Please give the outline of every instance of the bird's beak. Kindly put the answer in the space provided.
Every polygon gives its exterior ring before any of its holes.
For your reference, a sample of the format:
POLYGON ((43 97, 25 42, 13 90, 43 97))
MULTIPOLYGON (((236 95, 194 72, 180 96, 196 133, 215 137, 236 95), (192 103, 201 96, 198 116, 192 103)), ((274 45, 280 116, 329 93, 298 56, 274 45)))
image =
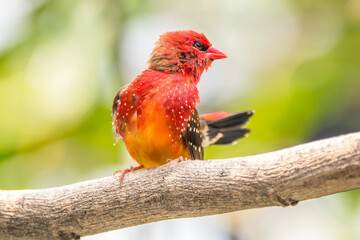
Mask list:
POLYGON ((221 51, 216 48, 212 46, 207 49, 206 57, 210 59, 217 60, 215 59, 220 59, 227 58, 227 55, 221 51))

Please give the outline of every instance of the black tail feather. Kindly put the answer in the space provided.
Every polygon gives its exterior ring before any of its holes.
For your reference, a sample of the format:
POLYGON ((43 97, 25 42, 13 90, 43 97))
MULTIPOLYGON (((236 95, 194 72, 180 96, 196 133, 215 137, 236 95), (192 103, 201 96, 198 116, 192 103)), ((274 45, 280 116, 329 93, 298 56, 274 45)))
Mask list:
POLYGON ((246 125, 249 120, 249 119, 254 113, 254 111, 244 111, 246 112, 241 112, 233 114, 227 117, 219 119, 207 121, 206 122, 209 127, 216 128, 235 128, 240 127, 246 125))
POLYGON ((238 129, 236 130, 225 130, 221 132, 224 135, 221 137, 215 142, 212 144, 219 145, 228 144, 232 144, 236 142, 237 140, 246 136, 252 131, 249 129, 238 129))
POLYGON ((250 129, 242 128, 244 126, 248 123, 249 119, 254 113, 254 111, 247 111, 243 112, 237 113, 231 115, 227 117, 222 118, 213 120, 206 120, 202 119, 202 126, 204 138, 204 146, 224 144, 230 144, 234 143, 239 139, 244 137, 252 131, 250 129))

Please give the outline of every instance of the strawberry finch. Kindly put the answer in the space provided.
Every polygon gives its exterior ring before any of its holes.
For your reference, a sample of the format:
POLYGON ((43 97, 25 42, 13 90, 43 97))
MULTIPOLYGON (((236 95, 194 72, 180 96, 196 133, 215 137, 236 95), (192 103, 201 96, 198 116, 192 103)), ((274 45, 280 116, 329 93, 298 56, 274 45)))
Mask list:
POLYGON ((204 70, 208 69, 214 60, 226 58, 226 54, 214 47, 202 33, 189 30, 168 32, 160 36, 150 56, 149 67, 138 76, 134 81, 120 89, 114 98, 112 110, 112 122, 116 138, 122 138, 132 158, 138 162, 141 166, 124 170, 119 170, 114 173, 122 172, 120 179, 121 184, 125 173, 143 168, 149 168, 163 165, 171 159, 203 159, 203 148, 213 144, 224 144, 233 143, 238 139, 245 136, 251 130, 242 128, 247 122, 253 111, 249 111, 232 114, 221 112, 199 115, 196 109, 196 105, 199 101, 199 94, 197 85, 204 70))

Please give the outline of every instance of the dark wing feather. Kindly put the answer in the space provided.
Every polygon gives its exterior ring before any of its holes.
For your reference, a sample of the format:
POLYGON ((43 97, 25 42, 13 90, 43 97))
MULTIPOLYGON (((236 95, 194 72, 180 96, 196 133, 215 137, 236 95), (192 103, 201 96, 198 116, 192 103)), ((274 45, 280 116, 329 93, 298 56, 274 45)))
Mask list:
POLYGON ((192 159, 194 159, 203 160, 204 156, 202 141, 202 133, 200 125, 200 119, 197 111, 196 108, 193 114, 192 114, 190 119, 188 122, 187 128, 185 133, 184 138, 186 145, 190 152, 191 158, 192 159))
POLYGON ((112 110, 111 114, 113 118, 116 113, 118 106, 120 102, 121 97, 121 93, 122 89, 120 89, 116 94, 114 98, 112 108, 112 110))
POLYGON ((113 137, 114 139, 114 145, 121 137, 115 125, 116 123, 116 113, 118 110, 118 105, 120 104, 121 96, 121 92, 123 88, 116 93, 116 94, 113 101, 111 116, 112 116, 112 123, 114 135, 113 137))

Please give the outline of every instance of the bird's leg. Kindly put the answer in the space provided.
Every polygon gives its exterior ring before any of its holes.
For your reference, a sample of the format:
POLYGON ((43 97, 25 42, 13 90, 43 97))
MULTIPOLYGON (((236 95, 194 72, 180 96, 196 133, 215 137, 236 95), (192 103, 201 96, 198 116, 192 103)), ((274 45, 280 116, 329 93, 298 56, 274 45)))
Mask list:
POLYGON ((121 173, 119 181, 120 182, 120 186, 121 186, 124 178, 124 175, 129 172, 133 172, 141 169, 144 168, 144 167, 140 165, 140 166, 135 167, 131 166, 130 168, 122 170, 118 170, 114 172, 113 176, 114 178, 116 174, 121 173))

